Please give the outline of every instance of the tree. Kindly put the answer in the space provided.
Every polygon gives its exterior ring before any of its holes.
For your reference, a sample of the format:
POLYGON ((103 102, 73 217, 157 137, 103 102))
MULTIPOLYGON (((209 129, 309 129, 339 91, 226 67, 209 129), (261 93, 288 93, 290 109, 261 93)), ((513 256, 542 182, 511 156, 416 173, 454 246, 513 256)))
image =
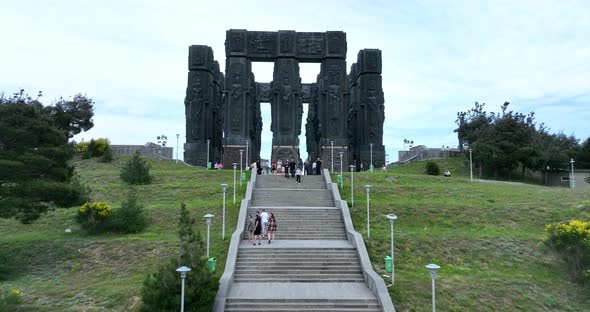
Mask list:
POLYGON ((57 127, 65 131, 65 133, 68 139, 81 132, 86 131, 92 128, 94 124, 92 119, 93 115, 93 101, 85 96, 80 94, 74 96, 72 100, 65 100, 62 98, 52 106, 46 107, 49 113, 55 121, 57 127))
MULTIPOLYGON (((75 176, 74 169, 68 162, 74 155, 73 145, 68 143, 68 133, 74 132, 75 125, 64 125, 56 119, 52 108, 43 106, 38 99, 33 99, 23 94, 24 90, 10 98, 0 97, 0 217, 5 218, 15 217, 24 223, 29 223, 38 218, 43 212, 54 207, 69 207, 82 204, 87 200, 88 190, 80 184, 75 176)), ((84 123, 92 118, 92 109, 90 105, 90 114, 77 122, 84 123)), ((84 100, 91 103, 91 100, 84 97, 84 100)))
POLYGON ((473 151, 474 161, 478 164, 481 176, 486 166, 488 172, 497 177, 502 173, 510 178, 513 171, 520 167, 522 177, 527 169, 539 170, 544 159, 555 157, 554 154, 547 154, 547 146, 551 138, 546 132, 546 127, 542 124, 537 128, 533 112, 524 114, 508 110, 510 102, 505 102, 501 107, 501 113, 489 113, 484 110, 485 104, 480 104, 476 102, 475 107, 468 111, 458 113, 456 122, 459 126, 456 130, 461 148, 465 142, 473 151))
POLYGON ((199 232, 194 233, 193 228, 195 221, 190 215, 184 204, 182 204, 179 221, 179 237, 180 241, 178 258, 170 260, 160 266, 156 272, 148 275, 145 280, 141 291, 143 303, 141 311, 177 311, 180 304, 180 295, 181 281, 179 275, 175 270, 181 266, 189 266, 192 270, 186 275, 185 296, 185 311, 211 311, 217 289, 218 283, 207 269, 204 254, 204 245, 199 232))
POLYGON ((126 162, 121 171, 120 177, 125 183, 133 185, 139 185, 150 184, 153 178, 150 174, 150 167, 145 160, 141 157, 139 153, 136 153, 130 160, 126 162))
POLYGON ((581 145, 579 151, 576 156, 576 166, 579 168, 586 169, 590 169, 590 138, 587 138, 581 145))

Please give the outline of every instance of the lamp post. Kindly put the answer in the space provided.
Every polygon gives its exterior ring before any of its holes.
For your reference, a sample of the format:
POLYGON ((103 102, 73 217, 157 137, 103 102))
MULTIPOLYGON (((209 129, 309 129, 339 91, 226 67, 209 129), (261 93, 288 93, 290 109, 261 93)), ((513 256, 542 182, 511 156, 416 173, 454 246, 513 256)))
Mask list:
POLYGON ((226 239, 225 238, 225 210, 226 204, 225 206, 226 200, 226 194, 227 184, 223 183, 225 184, 221 184, 223 196, 223 200, 222 219, 222 240, 226 239))
POLYGON ((243 160, 242 162, 244 149, 241 149, 239 150, 240 154, 240 185, 242 188, 242 171, 243 165, 242 167, 243 160))
POLYGON ((366 193, 367 199, 366 197, 367 211, 367 237, 369 240, 370 236, 370 191, 372 186, 370 185, 365 185, 366 193))
POLYGON ((237 163, 233 163, 233 203, 235 207, 236 199, 236 173, 237 163))
POLYGON ((369 144, 370 148, 370 166, 369 168, 372 173, 373 169, 373 143, 371 143, 369 144))
POLYGON ((430 270, 430 275, 432 282, 432 311, 434 312, 436 311, 435 298, 435 284, 436 274, 436 270, 440 269, 440 266, 439 266, 435 264, 429 264, 425 266, 425 267, 430 270))
POLYGON ((576 185, 575 178, 574 168, 574 164, 575 162, 573 158, 572 157, 570 161, 571 169, 570 186, 571 189, 575 189, 576 185))
POLYGON ((212 140, 208 139, 207 140, 207 156, 206 160, 207 158, 206 167, 208 171, 209 167, 209 159, 210 153, 209 155, 210 147, 210 141, 212 140))
POLYGON ((470 147, 469 151, 470 165, 470 181, 473 182, 473 174, 472 157, 472 150, 470 147))
POLYGON ((394 222, 397 218, 398 217, 394 214, 389 214, 386 216, 390 221, 390 225, 391 245, 391 258, 392 264, 391 281, 392 281, 390 286, 394 285, 395 270, 393 269, 395 268, 394 263, 394 222))
POLYGON ((176 163, 178 163, 179 159, 178 155, 179 149, 179 135, 178 133, 176 134, 177 138, 177 142, 176 157, 176 163))
POLYGON ((355 165, 349 165, 351 174, 351 207, 354 208, 354 198, 353 194, 354 177, 354 173, 355 165))
POLYGON ((343 151, 341 151, 339 152, 340 156, 340 179, 341 183, 340 187, 342 190, 343 182, 343 151))
POLYGON ((250 165, 249 160, 249 141, 250 140, 246 139, 246 168, 249 168, 250 165))
POLYGON ((180 311, 183 312, 184 312, 184 296, 185 290, 184 292, 185 286, 185 282, 186 274, 191 271, 191 269, 185 266, 182 266, 176 269, 176 271, 180 273, 181 279, 181 307, 180 311))
POLYGON ((330 141, 331 145, 331 172, 333 175, 334 171, 334 163, 333 159, 334 155, 334 140, 332 140, 330 141))
POLYGON ((211 214, 207 214, 203 217, 206 218, 207 228, 207 247, 206 254, 207 258, 209 258, 209 254, 210 238, 210 231, 211 219, 215 216, 211 214))

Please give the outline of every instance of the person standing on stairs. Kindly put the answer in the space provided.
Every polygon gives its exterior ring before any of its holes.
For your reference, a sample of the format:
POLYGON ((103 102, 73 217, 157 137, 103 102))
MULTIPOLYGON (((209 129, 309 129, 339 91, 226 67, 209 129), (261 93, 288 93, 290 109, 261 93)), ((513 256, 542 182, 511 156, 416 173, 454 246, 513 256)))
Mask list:
POLYGON ((260 215, 261 218, 262 234, 263 239, 267 234, 267 230, 269 215, 265 210, 266 209, 262 209, 262 213, 260 215))
POLYGON ((249 240, 249 243, 254 243, 254 237, 255 225, 255 221, 250 213, 248 220, 247 221, 247 228, 249 240))
POLYGON ((302 173, 300 168, 297 168, 296 173, 295 171, 296 179, 296 180, 298 184, 301 184, 301 177, 302 173))
POLYGON ((316 172, 315 174, 317 175, 321 175, 321 170, 322 162, 320 158, 317 158, 316 165, 316 172))
POLYGON ((289 163, 287 159, 283 165, 284 171, 284 173, 286 178, 289 178, 289 163))
POLYGON ((261 243, 260 240, 261 228, 262 230, 261 221, 261 216, 260 218, 259 213, 257 210, 256 214, 255 223, 254 236, 254 240, 253 245, 256 245, 256 240, 258 241, 258 245, 262 244, 261 243))
POLYGON ((289 168, 291 175, 291 177, 295 177, 295 172, 296 164, 293 158, 292 158, 290 162, 289 163, 289 168))
POLYGON ((277 226, 275 217, 273 213, 270 213, 270 215, 268 223, 268 244, 270 244, 272 239, 273 240, 275 239, 275 235, 276 228, 277 226))

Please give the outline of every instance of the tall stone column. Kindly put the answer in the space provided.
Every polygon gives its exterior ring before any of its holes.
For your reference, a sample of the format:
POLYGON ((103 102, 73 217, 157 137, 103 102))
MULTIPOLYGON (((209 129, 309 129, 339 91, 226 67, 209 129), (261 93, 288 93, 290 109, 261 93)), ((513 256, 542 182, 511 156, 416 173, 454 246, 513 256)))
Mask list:
POLYGON ((221 157, 222 118, 221 113, 222 108, 221 97, 222 88, 218 62, 214 61, 213 52, 210 47, 201 45, 194 45, 189 47, 189 64, 188 82, 185 99, 186 135, 184 158, 187 163, 200 166, 206 166, 207 156, 207 150, 209 150, 209 162, 219 161, 221 157), (209 148, 207 148, 207 140, 209 140, 209 148))
POLYGON ((306 121, 306 140, 307 146, 308 160, 315 160, 320 153, 319 141, 321 136, 320 134, 319 123, 318 111, 319 103, 319 88, 318 83, 313 83, 310 87, 310 97, 308 109, 308 115, 306 121))
POLYGON ((321 158, 325 168, 331 168, 332 162, 339 164, 339 159, 336 158, 341 150, 346 150, 348 146, 347 127, 347 121, 346 116, 349 97, 347 76, 346 73, 346 61, 343 59, 327 59, 322 62, 320 75, 319 90, 320 94, 318 111, 319 129, 320 131, 319 142, 321 154, 317 156, 321 158))
POLYGON ((273 80, 271 84, 271 97, 270 101, 272 118, 271 129, 273 133, 273 147, 271 159, 273 161, 299 158, 299 141, 298 137, 301 132, 301 125, 303 109, 301 94, 301 80, 299 74, 299 64, 297 60, 293 58, 280 58, 275 61, 274 66, 273 80))
POLYGON ((253 117, 256 113, 255 100, 255 96, 252 94, 253 78, 251 71, 251 61, 245 57, 228 57, 226 60, 226 69, 224 95, 225 108, 224 117, 224 167, 229 169, 233 162, 240 164, 240 149, 244 149, 242 161, 243 168, 248 166, 245 159, 252 160, 250 152, 254 125, 252 121, 253 117), (248 139, 248 149, 249 155, 246 155, 246 141, 248 139))
POLYGON ((351 150, 355 159, 357 167, 367 170, 371 162, 371 156, 374 167, 382 167, 385 163, 385 151, 383 143, 384 101, 384 95, 382 86, 381 67, 381 51, 376 49, 367 49, 359 51, 357 62, 351 71, 352 89, 352 97, 353 101, 349 113, 349 118, 350 126, 355 129, 351 142, 351 150))

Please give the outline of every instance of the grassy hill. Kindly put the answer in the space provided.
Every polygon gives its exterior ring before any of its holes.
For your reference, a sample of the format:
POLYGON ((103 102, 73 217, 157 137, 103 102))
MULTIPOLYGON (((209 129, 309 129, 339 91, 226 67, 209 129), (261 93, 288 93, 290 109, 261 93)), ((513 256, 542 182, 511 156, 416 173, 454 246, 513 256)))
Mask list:
MULTIPOLYGON (((49 213, 30 225, 24 225, 14 220, 0 219, 0 253, 6 256, 12 269, 9 279, 0 283, 0 288, 17 288, 25 293, 21 311, 129 311, 137 307, 140 300, 139 293, 145 274, 152 271, 158 263, 176 254, 178 249, 177 226, 181 202, 185 203, 197 220, 196 229, 206 234, 205 218, 201 217, 207 213, 215 214, 211 231, 211 255, 217 258, 217 279, 222 274, 230 235, 235 229, 240 200, 245 192, 246 183, 241 189, 237 180, 237 204, 233 207, 233 171, 208 171, 160 160, 149 160, 155 180, 151 185, 137 187, 139 197, 152 221, 145 232, 131 235, 109 234, 89 236, 82 235, 75 220, 77 209, 59 209, 49 213), (226 241, 221 241, 221 218, 222 204, 221 183, 228 183, 226 218, 226 241), (67 228, 73 229, 73 233, 69 234, 63 231, 67 228)), ((82 181, 91 187, 93 199, 111 203, 116 209, 125 197, 127 187, 119 178, 120 169, 127 158, 119 158, 110 164, 98 163, 94 160, 76 161, 76 167, 82 181)))
MULTIPOLYGON (((380 172, 355 174, 355 208, 351 211, 356 229, 366 237, 366 198, 363 185, 371 184, 371 238, 367 245, 374 268, 381 274, 386 274, 382 258, 389 253, 390 244, 389 221, 383 216, 393 212, 400 218, 395 222, 396 285, 392 293, 398 311, 428 311, 430 295, 430 276, 424 266, 431 262, 442 266, 437 275, 437 306, 444 311, 588 311, 590 306, 590 289, 571 282, 562 262, 538 245, 544 236, 544 224, 579 218, 590 220, 590 190, 553 188, 522 184, 490 183, 469 182, 468 164, 460 159, 437 160, 442 171, 447 167, 454 175, 450 178, 424 175, 424 161, 396 168, 387 172, 380 172)), ((350 201, 350 184, 347 173, 341 193, 342 198, 350 201)))
MULTIPOLYGON (((437 306, 442 311, 464 310, 475 311, 585 311, 590 304, 590 289, 571 282, 560 260, 539 247, 544 224, 577 218, 590 219, 590 191, 522 185, 469 183, 468 170, 463 160, 452 159, 440 164, 442 170, 449 168, 454 175, 450 178, 427 176, 423 174, 424 163, 417 163, 382 172, 355 174, 355 207, 351 209, 356 229, 364 236, 366 229, 366 207, 364 185, 371 184, 371 239, 366 243, 376 271, 384 275, 383 257, 389 253, 389 222, 383 215, 394 212, 399 216, 395 226, 396 244, 396 283, 391 292, 398 311, 428 311, 430 307, 430 279, 424 265, 433 262, 442 266, 437 279, 437 306)), ((161 261, 177 252, 176 224, 181 202, 185 202, 198 221, 196 228, 205 234, 204 213, 214 213, 211 254, 217 258, 217 278, 222 273, 230 235, 235 229, 239 201, 246 188, 238 186, 236 207, 232 205, 233 170, 207 171, 165 161, 150 160, 155 181, 152 185, 139 187, 138 192, 152 221, 144 233, 130 235, 108 234, 89 236, 81 235, 75 221, 76 209, 60 209, 49 213, 31 225, 23 225, 13 220, 0 219, 0 254, 8 257, 12 272, 8 280, 0 282, 0 289, 16 288, 24 292, 24 301, 20 306, 22 311, 133 311, 140 303, 139 291, 144 277, 161 261), (221 183, 228 183, 226 241, 221 241, 221 183), (73 234, 64 233, 65 228, 73 228, 73 234)), ((108 201, 116 208, 124 198, 126 187, 118 177, 124 158, 109 164, 97 163, 93 160, 77 161, 76 165, 82 180, 92 188, 94 200, 108 201)), ((350 200, 350 181, 348 172, 344 178, 343 199, 350 200)))

